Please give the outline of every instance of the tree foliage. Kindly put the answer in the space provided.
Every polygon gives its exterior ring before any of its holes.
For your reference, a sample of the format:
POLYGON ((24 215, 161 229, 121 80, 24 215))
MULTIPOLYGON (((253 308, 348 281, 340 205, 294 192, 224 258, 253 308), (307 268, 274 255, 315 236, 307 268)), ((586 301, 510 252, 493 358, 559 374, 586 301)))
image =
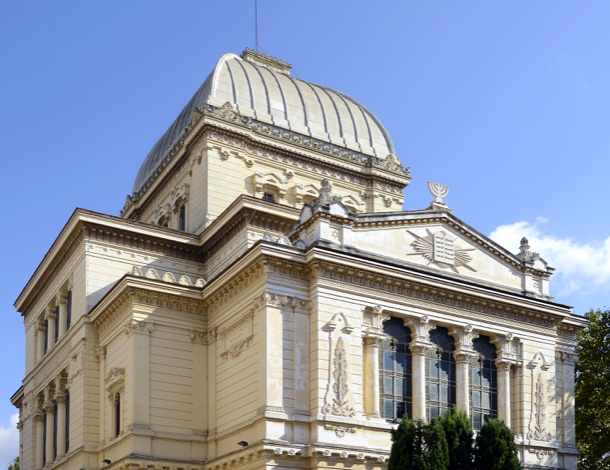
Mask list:
POLYGON ((437 419, 433 419, 429 424, 421 420, 412 421, 405 415, 397 429, 392 431, 392 439, 393 443, 387 470, 447 470, 449 462, 449 454, 442 423, 437 419))
POLYGON ((20 461, 19 457, 16 457, 13 461, 8 464, 7 470, 19 470, 20 466, 20 461))
POLYGON ((502 420, 497 419, 493 419, 486 422, 482 427, 477 437, 474 452, 474 470, 518 470, 522 469, 515 440, 515 436, 502 420))
POLYGON ((584 314, 590 322, 588 327, 577 334, 577 349, 579 358, 576 367, 575 384, 577 445, 580 452, 578 466, 581 470, 610 470, 610 311, 592 310, 584 314))
POLYGON ((448 446, 449 456, 449 461, 448 470, 467 470, 472 469, 473 457, 473 432, 470 419, 466 413, 462 411, 458 412, 454 409, 441 418, 441 423, 443 427, 448 446))
POLYGON ((413 421, 404 416, 396 431, 392 431, 392 447, 387 470, 521 470, 514 434, 501 420, 494 419, 485 423, 478 435, 475 443, 470 419, 465 413, 452 411, 443 417, 433 419, 428 423, 421 420, 413 421))

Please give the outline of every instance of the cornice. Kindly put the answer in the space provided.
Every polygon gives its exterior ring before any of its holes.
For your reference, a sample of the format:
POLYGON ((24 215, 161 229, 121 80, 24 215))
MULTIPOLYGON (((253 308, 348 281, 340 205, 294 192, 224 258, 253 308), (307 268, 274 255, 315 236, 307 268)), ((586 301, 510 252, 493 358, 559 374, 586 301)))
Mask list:
MULTIPOLYGON (((392 155, 382 158, 355 151, 252 119, 246 116, 242 116, 232 110, 228 114, 225 107, 215 107, 209 104, 204 111, 197 110, 181 136, 174 146, 157 166, 154 172, 139 190, 127 198, 121 213, 121 217, 130 218, 139 214, 142 208, 152 203, 176 177, 169 174, 182 172, 194 163, 195 158, 191 153, 194 147, 209 137, 219 140, 245 150, 251 155, 282 161, 295 167, 320 173, 322 178, 326 175, 367 187, 374 187, 402 195, 402 191, 410 182, 410 168, 404 169, 396 157, 392 155), (262 141, 260 137, 282 143, 279 145, 262 141), (277 153, 279 148, 293 156, 288 156, 277 153), (227 118, 231 112, 240 119, 227 118), (220 135, 212 129, 222 130, 226 135, 220 135), (223 123, 239 128, 223 126, 223 123), (362 181, 355 182, 354 178, 362 181)), ((245 163, 249 164, 248 158, 243 158, 245 163)))
POLYGON ((548 311, 526 307, 497 299, 491 300, 490 297, 474 293, 465 293, 455 289, 402 278, 394 274, 387 274, 341 262, 327 262, 314 259, 308 263, 312 277, 338 282, 346 285, 372 289, 419 301, 423 301, 434 305, 453 308, 468 312, 476 312, 492 317, 515 321, 527 325, 533 325, 547 329, 553 329, 564 320, 565 316, 557 315, 548 311))

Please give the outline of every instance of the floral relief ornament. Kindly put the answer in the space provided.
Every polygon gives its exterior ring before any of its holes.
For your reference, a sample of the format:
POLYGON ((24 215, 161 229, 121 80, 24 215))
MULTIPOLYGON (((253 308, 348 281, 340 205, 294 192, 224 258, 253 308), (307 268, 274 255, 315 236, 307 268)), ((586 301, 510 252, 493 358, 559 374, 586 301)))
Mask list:
POLYGON ((535 410, 533 427, 528 434, 528 438, 535 440, 549 442, 552 438, 551 434, 547 433, 546 424, 546 409, 543 384, 542 373, 539 373, 536 383, 535 390, 534 406, 535 410))
POLYGON ((349 390, 348 379, 348 368, 347 355, 344 343, 343 338, 339 338, 334 354, 333 363, 333 371, 332 400, 326 403, 322 411, 326 414, 331 414, 346 417, 354 417, 357 413, 350 405, 348 397, 349 390))

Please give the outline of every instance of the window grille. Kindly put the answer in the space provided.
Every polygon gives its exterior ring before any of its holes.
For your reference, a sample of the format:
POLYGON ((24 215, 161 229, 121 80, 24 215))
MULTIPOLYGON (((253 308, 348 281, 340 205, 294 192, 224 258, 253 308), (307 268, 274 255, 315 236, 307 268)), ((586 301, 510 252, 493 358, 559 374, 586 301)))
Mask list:
POLYGON ((410 330, 404 326, 403 320, 398 318, 392 318, 384 323, 384 332, 392 338, 388 341, 383 341, 380 346, 379 356, 380 384, 380 407, 382 416, 386 419, 391 420, 400 419, 406 413, 410 418, 412 414, 412 361, 411 352, 408 346, 411 341, 410 330))
POLYGON ((447 329, 442 327, 438 327, 430 332, 430 339, 434 346, 426 353, 426 399, 427 417, 430 419, 445 414, 456 405, 456 366, 453 354, 455 350, 455 341, 448 333, 447 329))
POLYGON ((472 417, 473 429, 478 431, 484 423, 489 420, 497 417, 497 371, 495 363, 496 356, 496 349, 491 343, 489 338, 485 336, 481 336, 473 340, 473 349, 479 354, 470 360, 470 378, 469 382, 470 394, 470 416, 472 417))

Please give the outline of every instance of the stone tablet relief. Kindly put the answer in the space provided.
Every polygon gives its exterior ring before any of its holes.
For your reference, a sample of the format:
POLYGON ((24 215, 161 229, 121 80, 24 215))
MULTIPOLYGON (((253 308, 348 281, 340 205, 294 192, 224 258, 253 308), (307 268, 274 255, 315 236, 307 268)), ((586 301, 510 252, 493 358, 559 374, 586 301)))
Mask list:
POLYGON ((461 248, 456 242, 457 238, 442 230, 434 233, 426 228, 427 236, 421 237, 410 230, 406 230, 416 239, 410 244, 414 251, 413 253, 408 253, 409 256, 416 255, 422 256, 428 260, 428 263, 439 267, 443 269, 450 269, 455 272, 459 272, 457 268, 464 267, 472 271, 477 272, 474 268, 469 265, 473 258, 467 252, 476 250, 473 248, 461 248))

